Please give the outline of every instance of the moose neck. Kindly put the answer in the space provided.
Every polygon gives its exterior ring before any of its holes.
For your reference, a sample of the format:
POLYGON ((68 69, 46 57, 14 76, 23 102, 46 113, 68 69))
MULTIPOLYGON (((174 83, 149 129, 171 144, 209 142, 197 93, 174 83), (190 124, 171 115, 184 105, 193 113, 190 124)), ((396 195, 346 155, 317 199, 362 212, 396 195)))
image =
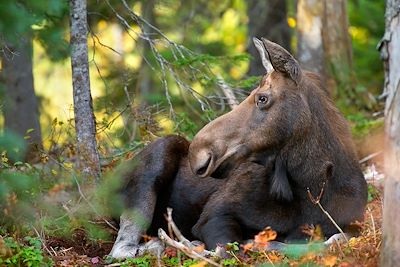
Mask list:
POLYGON ((334 185, 338 181, 350 178, 349 174, 354 172, 354 168, 357 168, 357 163, 354 162, 355 154, 351 139, 351 135, 345 120, 333 103, 326 92, 318 86, 318 80, 314 80, 311 78, 305 79, 303 89, 310 109, 312 121, 306 135, 297 138, 291 142, 286 150, 291 152, 287 154, 288 173, 297 175, 291 175, 291 180, 305 189, 309 187, 313 194, 318 194, 324 181, 334 185), (331 165, 331 177, 327 177, 327 166, 331 165))

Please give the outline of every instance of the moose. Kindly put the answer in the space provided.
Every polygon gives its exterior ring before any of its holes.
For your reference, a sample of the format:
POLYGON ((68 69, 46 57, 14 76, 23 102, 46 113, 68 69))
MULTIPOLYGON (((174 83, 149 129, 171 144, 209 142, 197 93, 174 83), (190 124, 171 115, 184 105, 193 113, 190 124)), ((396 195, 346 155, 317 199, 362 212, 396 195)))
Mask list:
POLYGON ((164 214, 167 207, 172 207, 174 222, 186 237, 203 241, 208 249, 213 249, 219 244, 249 239, 268 226, 278 233, 278 240, 286 242, 307 239, 303 226, 318 224, 327 238, 340 231, 327 216, 312 200, 311 196, 319 196, 320 204, 330 215, 339 227, 345 231, 356 221, 362 221, 367 200, 367 185, 357 160, 348 125, 334 104, 318 75, 304 70, 290 53, 277 44, 265 39, 253 38, 254 43, 260 55, 266 72, 258 86, 247 98, 231 111, 210 122, 196 134, 191 143, 181 136, 167 136, 150 143, 130 163, 131 167, 124 171, 121 193, 126 209, 120 217, 120 229, 110 255, 115 258, 134 257, 140 250, 140 243, 143 233, 153 234, 161 227, 166 227, 164 214))

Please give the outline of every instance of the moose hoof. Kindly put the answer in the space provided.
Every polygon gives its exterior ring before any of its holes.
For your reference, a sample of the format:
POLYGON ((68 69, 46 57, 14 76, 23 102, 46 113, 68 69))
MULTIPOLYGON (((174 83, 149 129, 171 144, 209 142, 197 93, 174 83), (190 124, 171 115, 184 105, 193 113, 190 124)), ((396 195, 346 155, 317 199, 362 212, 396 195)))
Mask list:
POLYGON ((164 243, 162 242, 158 239, 153 239, 139 246, 138 256, 142 255, 145 253, 149 253, 153 255, 158 256, 164 251, 165 247, 164 243))
POLYGON ((138 256, 139 248, 139 246, 135 245, 130 245, 120 244, 122 245, 115 244, 110 254, 111 257, 117 259, 121 259, 130 258, 138 256))
POLYGON ((159 240, 157 239, 153 239, 144 244, 138 245, 119 244, 115 244, 109 255, 113 258, 120 259, 130 258, 134 257, 141 256, 146 253, 152 254, 156 256, 159 256, 163 252, 165 247, 163 243, 159 240))

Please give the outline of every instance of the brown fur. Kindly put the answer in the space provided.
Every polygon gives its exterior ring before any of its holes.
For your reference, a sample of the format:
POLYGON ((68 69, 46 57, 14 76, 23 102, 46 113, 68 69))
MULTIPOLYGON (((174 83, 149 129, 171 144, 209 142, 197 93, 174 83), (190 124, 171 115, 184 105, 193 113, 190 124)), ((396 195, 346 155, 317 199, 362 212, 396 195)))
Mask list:
MULTIPOLYGON (((268 225, 277 231, 281 240, 304 239, 301 227, 305 225, 320 225, 326 236, 339 232, 329 219, 309 198, 307 191, 316 197, 323 190, 321 203, 340 227, 345 228, 356 220, 362 220, 367 196, 366 183, 359 167, 347 123, 334 104, 316 75, 302 70, 295 59, 284 48, 263 39, 266 54, 275 70, 265 76, 259 86, 235 109, 206 125, 196 136, 188 148, 188 142, 180 137, 173 136, 158 140, 147 147, 137 158, 138 166, 126 175, 127 185, 124 192, 128 206, 138 211, 150 222, 150 231, 163 226, 162 215, 168 205, 174 209, 174 219, 185 235, 203 240, 209 248, 214 248, 216 244, 244 240, 268 225)), ((138 233, 134 217, 125 224, 138 233)), ((116 250, 123 251, 124 244, 116 242, 116 250)), ((120 230, 119 237, 128 236, 128 231, 120 230)), ((137 245, 137 238, 128 242, 137 245)))

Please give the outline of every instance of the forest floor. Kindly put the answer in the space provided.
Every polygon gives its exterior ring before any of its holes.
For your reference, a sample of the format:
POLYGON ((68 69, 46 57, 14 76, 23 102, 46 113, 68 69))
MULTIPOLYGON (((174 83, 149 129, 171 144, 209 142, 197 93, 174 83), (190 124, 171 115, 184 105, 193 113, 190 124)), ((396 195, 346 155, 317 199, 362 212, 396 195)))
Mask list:
MULTIPOLYGON (((382 207, 383 200, 382 195, 383 189, 379 182, 373 181, 369 181, 369 202, 366 209, 364 222, 360 223, 361 228, 361 232, 360 236, 351 238, 347 243, 341 244, 334 243, 330 247, 322 249, 311 249, 305 252, 284 254, 282 253, 261 251, 244 253, 241 245, 237 244, 233 244, 228 250, 231 257, 223 259, 211 259, 217 264, 221 266, 328 266, 338 266, 342 267, 359 266, 367 267, 378 266, 379 260, 379 253, 381 245, 382 207)), ((148 266, 210 266, 204 261, 197 259, 193 259, 171 247, 167 247, 159 260, 155 256, 147 255, 134 259, 116 262, 106 256, 112 248, 112 241, 89 240, 84 230, 77 229, 70 238, 48 237, 44 247, 46 253, 53 261, 56 266, 139 266, 143 267, 148 266)), ((114 237, 116 232, 110 228, 109 230, 114 237)))

